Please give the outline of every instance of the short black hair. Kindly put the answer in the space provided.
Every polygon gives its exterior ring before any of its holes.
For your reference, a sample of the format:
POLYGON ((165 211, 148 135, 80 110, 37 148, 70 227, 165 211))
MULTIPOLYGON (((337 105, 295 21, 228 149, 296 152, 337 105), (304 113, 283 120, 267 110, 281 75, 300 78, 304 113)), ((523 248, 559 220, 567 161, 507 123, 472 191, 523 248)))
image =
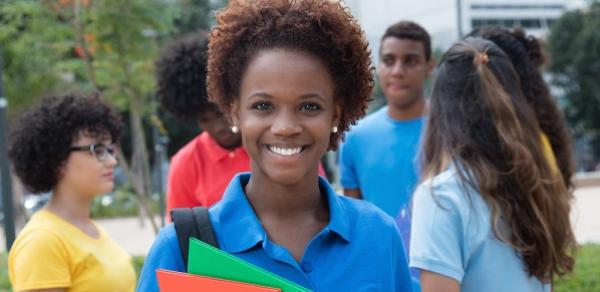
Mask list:
POLYGON ((418 24, 414 22, 410 21, 400 21, 388 27, 384 33, 381 39, 381 44, 387 37, 394 37, 400 39, 407 39, 420 42, 423 44, 425 51, 425 57, 428 62, 431 58, 432 54, 431 47, 431 41, 430 36, 424 28, 418 24))
POLYGON ((207 67, 208 37, 207 32, 199 32, 178 38, 169 43, 156 62, 157 90, 157 94, 161 104, 165 109, 178 117, 192 120, 198 118, 199 115, 207 111, 218 111, 218 107, 207 99, 206 81, 207 67))
POLYGON ((8 155, 13 164, 16 174, 29 191, 36 193, 48 192, 54 188, 60 179, 60 171, 70 154, 70 148, 74 139, 83 131, 94 137, 101 137, 108 134, 115 143, 119 139, 122 129, 122 121, 118 112, 104 102, 96 95, 89 97, 69 95, 61 97, 51 97, 43 99, 40 105, 24 114, 9 134, 8 155))

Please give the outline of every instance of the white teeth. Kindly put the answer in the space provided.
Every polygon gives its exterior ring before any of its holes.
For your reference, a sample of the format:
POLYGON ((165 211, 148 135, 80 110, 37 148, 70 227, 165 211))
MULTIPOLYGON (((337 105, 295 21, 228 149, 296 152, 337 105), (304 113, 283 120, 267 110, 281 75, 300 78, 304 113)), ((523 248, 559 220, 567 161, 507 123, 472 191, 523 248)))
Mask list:
POLYGON ((268 146, 267 148, 272 152, 279 155, 286 156, 292 156, 298 154, 302 151, 302 147, 288 148, 279 147, 275 146, 268 146))

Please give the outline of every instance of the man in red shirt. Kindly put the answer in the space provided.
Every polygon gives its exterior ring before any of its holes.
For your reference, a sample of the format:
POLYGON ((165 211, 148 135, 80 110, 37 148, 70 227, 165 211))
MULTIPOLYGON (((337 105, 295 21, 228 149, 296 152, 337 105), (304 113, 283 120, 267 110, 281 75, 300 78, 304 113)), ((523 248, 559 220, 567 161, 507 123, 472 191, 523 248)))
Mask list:
POLYGON ((158 95, 162 106, 178 117, 197 121, 203 132, 188 143, 172 157, 169 171, 167 187, 167 215, 174 208, 201 206, 209 207, 220 199, 227 185, 236 173, 250 171, 250 160, 242 145, 239 133, 234 133, 227 120, 214 104, 207 100, 206 85, 207 40, 206 33, 197 33, 176 40, 169 44, 157 62, 158 95))

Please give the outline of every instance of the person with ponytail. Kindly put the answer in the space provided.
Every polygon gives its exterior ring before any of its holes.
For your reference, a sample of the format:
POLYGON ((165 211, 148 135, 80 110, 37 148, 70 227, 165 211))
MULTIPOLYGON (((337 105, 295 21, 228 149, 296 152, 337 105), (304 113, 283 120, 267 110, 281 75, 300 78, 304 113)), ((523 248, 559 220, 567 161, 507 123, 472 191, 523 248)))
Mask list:
POLYGON ((410 266, 421 270, 421 287, 423 292, 444 291, 550 291, 552 278, 572 271, 574 262, 572 254, 576 245, 569 218, 572 195, 544 155, 540 131, 535 114, 522 94, 518 77, 509 59, 501 49, 492 42, 479 38, 468 38, 451 47, 440 63, 430 102, 429 117, 424 138, 422 182, 415 192, 410 258, 410 266))
POLYGON ((527 36, 523 28, 515 28, 511 30, 506 28, 491 26, 476 29, 469 35, 482 38, 492 41, 504 51, 514 66, 520 81, 521 91, 533 110, 538 122, 544 140, 545 152, 551 163, 555 161, 557 168, 560 172, 567 187, 573 188, 572 178, 574 171, 570 133, 563 114, 550 94, 549 88, 541 75, 541 67, 545 64, 546 60, 540 41, 533 36, 527 36))

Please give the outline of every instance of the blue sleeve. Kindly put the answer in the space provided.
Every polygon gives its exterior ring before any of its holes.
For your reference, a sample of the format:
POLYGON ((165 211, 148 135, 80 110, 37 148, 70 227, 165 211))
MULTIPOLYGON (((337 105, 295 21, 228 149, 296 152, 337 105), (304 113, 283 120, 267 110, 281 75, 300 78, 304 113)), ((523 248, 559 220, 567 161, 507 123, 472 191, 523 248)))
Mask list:
POLYGON ((345 142, 340 146, 339 155, 340 182, 343 188, 350 189, 355 189, 360 187, 359 183, 353 157, 352 144, 350 138, 351 137, 347 137, 345 142))
POLYGON ((174 271, 185 272, 185 267, 183 260, 174 226, 173 224, 170 224, 161 229, 146 258, 140 276, 137 288, 137 292, 158 292, 159 290, 156 274, 156 269, 162 269, 174 271))
POLYGON ((396 227, 396 231, 393 236, 393 241, 395 242, 393 252, 393 256, 394 254, 396 259, 395 266, 396 266, 394 275, 396 276, 396 284, 395 291, 402 292, 408 292, 413 291, 413 282, 409 271, 408 264, 404 250, 402 240, 396 227))
POLYGON ((466 255, 464 221, 462 217, 464 210, 462 194, 451 188, 436 187, 432 189, 430 184, 426 183, 418 187, 414 195, 414 199, 410 249, 410 266, 416 268, 433 272, 455 279, 460 283, 464 275, 464 259, 466 255))

